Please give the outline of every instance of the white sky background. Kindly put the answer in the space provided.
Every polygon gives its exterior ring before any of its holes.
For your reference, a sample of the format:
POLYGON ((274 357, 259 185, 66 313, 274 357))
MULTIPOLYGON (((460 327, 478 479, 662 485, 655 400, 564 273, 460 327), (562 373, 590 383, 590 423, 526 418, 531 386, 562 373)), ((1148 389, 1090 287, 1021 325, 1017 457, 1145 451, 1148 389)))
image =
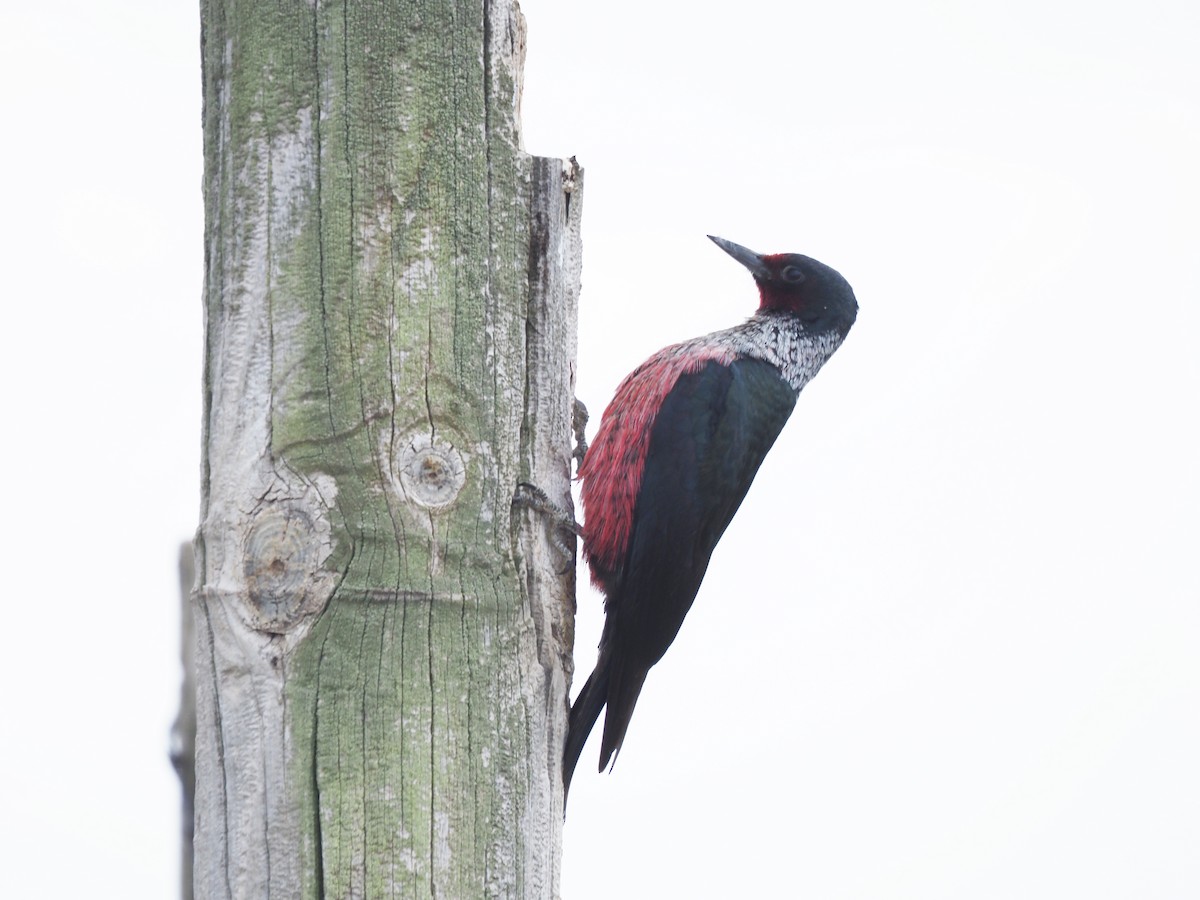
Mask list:
MULTIPOLYGON (((570 900, 619 896, 890 898, 1188 898, 1200 895, 1200 478, 1200 310, 1200 6, 1183 0, 1117 7, 1078 2, 801 4, 747 0, 730 6, 529 1, 524 143, 540 155, 576 155, 587 170, 579 392, 597 420, 620 377, 659 346, 740 321, 755 305, 749 276, 703 237, 712 232, 766 252, 801 251, 837 267, 857 289, 861 316, 845 345, 807 391, 723 543, 677 644, 650 676, 614 774, 595 776, 596 742, 584 751, 566 824, 563 893, 570 900)), ((7 321, 0 333, 8 502, 1 526, 8 551, 0 703, 0 896, 170 898, 176 891, 177 789, 165 755, 178 690, 175 549, 194 530, 198 510, 202 247, 199 19, 194 3, 125 2, 112 7, 80 2, 6 10, 0 35, 5 213, 0 219, 7 321)), ((582 594, 576 664, 586 676, 601 622, 599 597, 582 594)))

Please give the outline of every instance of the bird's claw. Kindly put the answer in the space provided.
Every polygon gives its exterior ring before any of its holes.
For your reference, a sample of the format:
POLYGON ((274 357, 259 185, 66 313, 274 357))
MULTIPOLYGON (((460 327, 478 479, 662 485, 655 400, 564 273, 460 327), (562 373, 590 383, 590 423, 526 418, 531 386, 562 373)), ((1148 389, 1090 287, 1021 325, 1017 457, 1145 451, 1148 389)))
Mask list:
POLYGON ((583 463, 588 449, 588 443, 586 437, 586 426, 589 419, 589 414, 587 408, 578 398, 574 398, 572 414, 572 428, 575 444, 572 455, 576 463, 576 475, 583 463))
POLYGON ((568 558, 574 557, 575 549, 574 541, 578 537, 582 537, 582 526, 577 523, 572 514, 557 504, 538 486, 525 482, 519 482, 513 497, 513 505, 522 507, 547 515, 554 527, 551 531, 549 539, 553 546, 568 558), (565 538, 568 533, 570 538, 565 538))

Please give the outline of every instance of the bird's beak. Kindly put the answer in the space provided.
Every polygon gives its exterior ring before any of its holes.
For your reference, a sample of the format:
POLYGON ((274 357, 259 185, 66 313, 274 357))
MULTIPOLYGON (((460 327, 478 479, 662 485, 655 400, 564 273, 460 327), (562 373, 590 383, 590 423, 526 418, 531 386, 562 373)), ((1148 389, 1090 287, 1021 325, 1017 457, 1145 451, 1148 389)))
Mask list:
POLYGON ((710 239, 718 246, 747 268, 756 279, 770 279, 770 272, 764 263, 761 256, 745 247, 728 240, 719 237, 708 235, 710 239))

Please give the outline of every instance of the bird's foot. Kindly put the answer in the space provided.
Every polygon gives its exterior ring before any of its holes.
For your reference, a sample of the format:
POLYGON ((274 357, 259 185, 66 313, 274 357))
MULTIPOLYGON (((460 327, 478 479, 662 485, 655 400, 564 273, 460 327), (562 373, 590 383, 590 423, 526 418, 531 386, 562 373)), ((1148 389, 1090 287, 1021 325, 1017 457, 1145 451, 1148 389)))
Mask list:
POLYGON ((518 484, 512 501, 514 506, 520 506, 547 515, 554 527, 550 533, 550 543, 562 553, 564 557, 573 558, 575 551, 575 538, 583 536, 582 527, 576 521, 571 513, 551 500, 544 490, 530 483, 522 482, 518 484))
POLYGON ((588 449, 588 443, 586 437, 586 426, 589 419, 589 414, 587 408, 578 398, 574 398, 572 416, 572 427, 575 444, 572 455, 576 463, 576 474, 582 465, 588 449))

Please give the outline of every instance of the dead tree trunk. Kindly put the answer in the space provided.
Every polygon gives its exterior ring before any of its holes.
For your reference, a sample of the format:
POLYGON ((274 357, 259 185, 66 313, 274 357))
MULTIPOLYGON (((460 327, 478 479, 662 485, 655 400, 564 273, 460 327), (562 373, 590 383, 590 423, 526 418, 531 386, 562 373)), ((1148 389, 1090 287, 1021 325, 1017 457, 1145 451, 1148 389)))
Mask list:
POLYGON ((513 0, 361 3, 202 0, 206 227, 206 369, 202 520, 196 543, 197 704, 195 885, 201 897, 557 897, 562 811, 560 768, 573 609, 574 563, 553 547, 544 518, 511 507, 517 483, 532 481, 569 509, 570 414, 574 376, 580 176, 572 164, 526 156, 519 150, 518 107, 525 26, 513 0))
POLYGON ((190 900, 194 897, 192 876, 193 868, 196 719, 195 686, 194 680, 196 635, 190 600, 195 577, 193 547, 186 543, 181 545, 178 559, 181 597, 181 666, 183 675, 180 693, 180 707, 170 735, 170 758, 181 783, 181 900, 190 900))

